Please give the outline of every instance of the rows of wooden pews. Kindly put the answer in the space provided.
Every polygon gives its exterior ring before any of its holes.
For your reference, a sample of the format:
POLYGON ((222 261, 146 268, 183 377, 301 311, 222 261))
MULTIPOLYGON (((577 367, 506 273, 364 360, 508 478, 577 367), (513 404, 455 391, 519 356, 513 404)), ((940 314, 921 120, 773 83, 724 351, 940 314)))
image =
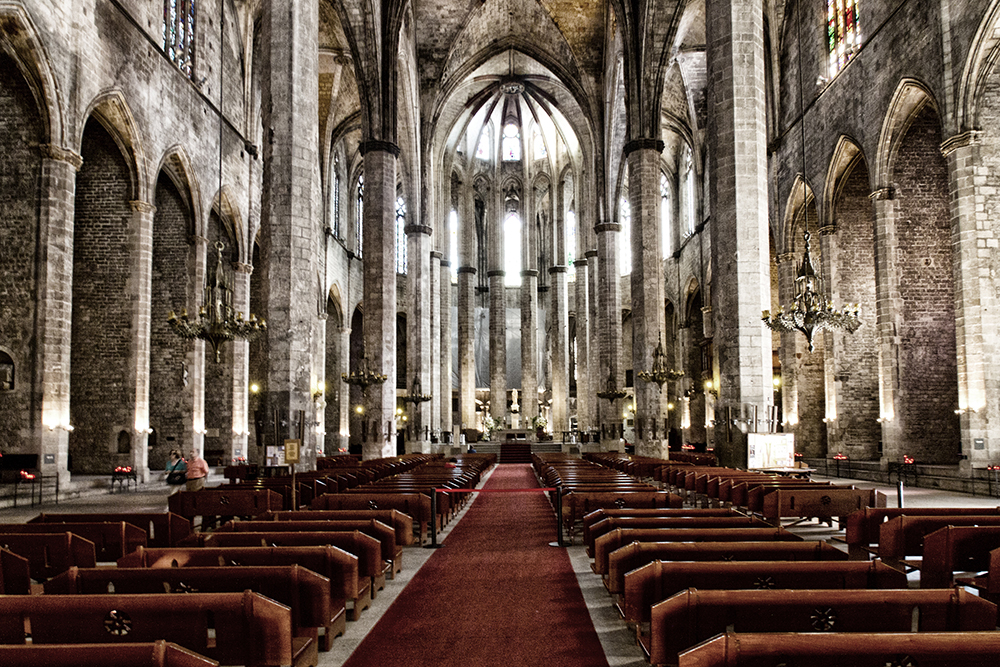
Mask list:
MULTIPOLYGON (((317 495, 308 505, 287 506, 288 494, 272 486, 235 484, 171 496, 171 506, 187 514, 42 514, 26 524, 0 526, 0 649, 18 657, 11 664, 100 664, 99 655, 136 655, 135 664, 172 665, 249 665, 255 667, 317 667, 319 656, 371 603, 388 579, 402 571, 404 548, 422 539, 431 515, 417 511, 413 517, 395 507, 426 508, 435 488, 472 489, 494 460, 487 455, 446 464, 440 457, 418 456, 321 468, 320 472, 334 473, 338 493, 317 495), (206 517, 229 520, 209 532, 191 520, 206 517), (324 499, 341 496, 359 500, 358 506, 347 507, 324 499), (340 492, 339 484, 345 473, 359 483, 340 492), (67 657, 81 651, 78 663, 67 657)), ((443 494, 450 501, 436 519, 442 523, 452 519, 465 495, 443 494)))
MULTIPOLYGON (((713 666, 718 665, 828 664, 875 665, 900 664, 901 655, 910 655, 913 665, 996 664, 999 641, 997 607, 1000 590, 1000 511, 886 509, 884 496, 869 490, 730 469, 607 453, 587 455, 588 462, 616 473, 603 476, 609 485, 628 477, 618 502, 592 511, 578 519, 594 576, 600 576, 614 605, 653 665, 713 666), (680 506, 628 505, 635 483, 655 484, 660 491, 684 499, 680 506), (800 534, 809 520, 841 527, 835 540, 806 540, 800 534), (919 571, 919 583, 907 574, 919 571)), ((602 475, 583 464, 535 465, 549 479, 584 480, 591 485, 602 475)))

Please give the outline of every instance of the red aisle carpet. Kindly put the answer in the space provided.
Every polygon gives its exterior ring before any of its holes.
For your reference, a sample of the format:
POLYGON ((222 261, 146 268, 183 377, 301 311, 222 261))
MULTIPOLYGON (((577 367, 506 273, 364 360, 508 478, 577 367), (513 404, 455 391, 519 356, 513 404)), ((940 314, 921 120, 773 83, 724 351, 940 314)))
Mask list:
MULTIPOLYGON (((548 545, 556 539, 554 513, 544 493, 481 493, 444 542, 445 546, 434 553, 347 661, 345 667, 391 666, 396 667, 427 666, 483 667, 499 666, 604 667, 608 665, 565 550, 548 545)), ((519 489, 539 487, 529 465, 505 465, 497 467, 485 489, 519 489)))

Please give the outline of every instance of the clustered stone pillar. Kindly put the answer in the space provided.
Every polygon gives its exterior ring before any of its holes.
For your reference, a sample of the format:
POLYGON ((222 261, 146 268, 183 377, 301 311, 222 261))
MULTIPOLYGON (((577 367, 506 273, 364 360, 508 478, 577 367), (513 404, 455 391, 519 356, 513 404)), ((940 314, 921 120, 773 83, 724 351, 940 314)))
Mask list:
MULTIPOLYGON (((335 383, 340 394, 340 412, 338 442, 338 448, 346 452, 349 448, 349 437, 351 405, 350 396, 350 385, 343 381, 343 376, 328 379, 328 383, 335 383)), ((350 347, 351 327, 346 325, 341 327, 339 331, 340 337, 340 359, 339 368, 344 369, 345 374, 350 372, 350 347)))
MULTIPOLYGON (((233 371, 232 375, 233 387, 233 430, 232 450, 229 454, 230 458, 247 457, 249 430, 251 418, 249 414, 249 343, 245 340, 233 341, 233 371)), ((233 297, 234 307, 238 312, 242 312, 247 319, 250 315, 250 283, 253 266, 248 263, 238 263, 234 268, 234 292, 233 297)), ((317 438, 317 446, 322 447, 322 438, 317 438)), ((328 380, 327 391, 331 387, 328 380)))
MULTIPOLYGON (((740 414, 766 416, 774 398, 771 382, 771 337, 761 320, 761 312, 770 305, 768 211, 767 130, 764 92, 766 88, 763 36, 763 0, 706 0, 709 117, 710 191, 713 204, 712 226, 713 300, 711 305, 718 318, 724 313, 726 320, 716 322, 714 339, 719 359, 720 389, 718 414, 731 408, 740 414)), ((757 428, 742 421, 739 429, 726 420, 725 442, 716 441, 716 451, 723 466, 745 466, 747 461, 747 431, 757 428)))
POLYGON ((590 429, 592 422, 592 411, 595 398, 590 387, 589 340, 589 277, 588 273, 589 263, 586 258, 579 258, 573 262, 576 273, 574 288, 574 302, 576 326, 575 338, 576 346, 577 397, 576 401, 577 419, 577 427, 581 433, 590 429))
MULTIPOLYGON (((442 274, 441 263, 442 254, 436 250, 429 252, 430 260, 430 268, 429 293, 430 303, 430 332, 429 371, 430 383, 427 392, 432 396, 429 406, 430 411, 429 422, 429 427, 432 437, 440 429, 441 421, 442 394, 440 390, 442 369, 441 336, 441 292, 440 283, 442 274)), ((432 443, 429 451, 433 452, 434 448, 432 443)), ((441 437, 436 439, 441 443, 441 437)))
MULTIPOLYGON (((406 378, 407 389, 413 391, 413 377, 419 378, 420 393, 426 395, 432 392, 431 367, 432 338, 431 333, 431 295, 434 291, 429 247, 432 230, 430 226, 418 224, 406 224, 405 229, 408 246, 408 274, 412 309, 407 320, 408 331, 407 366, 410 377, 406 378)), ((430 453, 431 405, 427 402, 409 402, 407 409, 408 417, 406 443, 407 452, 430 453)))
POLYGON ((631 237, 632 271, 630 278, 633 334, 632 339, 636 419, 636 453, 648 456, 667 457, 667 434, 664 422, 664 394, 659 385, 639 379, 638 373, 652 370, 654 351, 661 338, 664 324, 664 290, 662 268, 660 198, 660 158, 664 142, 654 139, 636 139, 626 144, 624 151, 629 173, 629 201, 632 213, 632 233, 631 237))
POLYGON ((442 443, 444 440, 444 433, 452 430, 453 417, 452 402, 452 332, 451 315, 452 293, 451 266, 450 261, 442 259, 440 263, 441 267, 440 278, 440 357, 440 377, 437 391, 440 405, 440 428, 442 432, 442 443))
POLYGON ((132 435, 131 464, 140 481, 148 481, 149 475, 147 460, 148 456, 149 410, 149 369, 150 353, 153 219, 156 209, 155 205, 142 201, 131 201, 133 220, 131 228, 133 235, 132 269, 129 274, 135 278, 138 289, 133 306, 133 363, 135 398, 134 430, 132 435))
MULTIPOLYGON (((529 268, 522 271, 521 298, 521 341, 522 393, 519 401, 522 418, 521 428, 530 429, 532 420, 538 413, 538 270, 529 268)), ((527 251, 524 255, 531 263, 533 255, 527 251)))
MULTIPOLYGON (((551 303, 549 325, 552 375, 551 380, 552 392, 551 431, 558 436, 563 432, 569 430, 568 413, 569 389, 568 370, 568 309, 567 268, 563 263, 549 268, 551 292, 551 303)), ((554 236, 561 238, 562 224, 557 224, 554 236)), ((563 252, 556 257, 566 257, 563 252)), ((557 242, 557 250, 563 245, 557 242)))
POLYGON ((371 385, 365 393, 364 418, 368 423, 362 448, 363 459, 381 458, 395 455, 396 413, 396 316, 397 310, 395 256, 395 230, 396 166, 400 148, 389 142, 370 140, 360 145, 364 161, 365 187, 362 216, 363 232, 363 294, 370 298, 364 299, 364 344, 370 370, 388 376, 384 383, 371 385))
MULTIPOLYGON (((621 315, 621 296, 619 286, 618 233, 622 230, 619 223, 605 222, 596 226, 598 249, 598 304, 597 339, 601 371, 595 379, 599 392, 611 389, 621 390, 624 386, 621 341, 622 330, 621 315)), ((607 451, 619 450, 621 443, 621 430, 622 422, 619 410, 619 402, 601 398, 598 403, 602 448, 607 451)))
POLYGON ((596 247, 586 251, 584 257, 587 262, 588 293, 590 297, 588 301, 588 308, 589 312, 587 333, 590 370, 587 379, 588 383, 586 388, 591 402, 591 409, 589 427, 592 432, 600 430, 601 424, 601 406, 602 400, 596 395, 601 389, 601 384, 606 381, 606 365, 601 344, 602 335, 600 327, 602 320, 600 314, 599 267, 598 252, 596 247))
POLYGON ((507 410, 506 399, 507 389, 506 366, 506 319, 505 272, 501 269, 492 269, 488 271, 489 287, 489 341, 490 357, 489 361, 490 381, 490 415, 499 428, 506 427, 507 410))
POLYGON ((69 388, 71 340, 74 197, 77 172, 82 164, 82 157, 73 151, 47 144, 42 146, 39 248, 41 253, 38 292, 38 319, 39 343, 37 347, 39 379, 42 394, 41 419, 32 419, 38 434, 40 456, 39 467, 44 476, 58 475, 61 484, 69 481, 68 462, 68 432, 66 428, 70 423, 69 388))

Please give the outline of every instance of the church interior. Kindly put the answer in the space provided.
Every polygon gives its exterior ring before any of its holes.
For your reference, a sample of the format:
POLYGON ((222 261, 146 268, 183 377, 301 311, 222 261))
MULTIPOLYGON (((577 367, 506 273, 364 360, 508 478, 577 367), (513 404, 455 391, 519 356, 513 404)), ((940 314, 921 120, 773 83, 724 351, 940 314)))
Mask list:
POLYGON ((724 465, 746 467, 757 434, 791 437, 797 460, 818 468, 846 459, 861 478, 884 481, 892 465, 912 463, 929 485, 968 492, 986 488, 1000 455, 1000 366, 997 362, 998 203, 993 166, 1000 152, 996 61, 1000 3, 875 0, 726 1, 402 0, 10 0, 0 4, 0 180, 0 313, 0 445, 4 454, 34 456, 38 471, 62 482, 127 465, 144 479, 163 469, 170 449, 196 447, 212 465, 267 461, 290 440, 298 440, 304 467, 341 452, 376 458, 407 452, 452 454, 486 442, 518 437, 566 453, 617 451, 667 458, 671 451, 713 451, 724 465))

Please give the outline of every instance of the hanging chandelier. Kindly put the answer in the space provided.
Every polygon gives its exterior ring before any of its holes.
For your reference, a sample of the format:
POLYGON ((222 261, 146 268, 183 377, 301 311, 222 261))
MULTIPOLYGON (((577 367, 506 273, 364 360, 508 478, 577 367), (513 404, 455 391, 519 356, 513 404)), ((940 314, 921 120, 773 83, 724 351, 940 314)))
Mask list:
POLYGON ((613 404, 615 400, 626 397, 627 393, 623 390, 617 388, 613 372, 609 371, 606 390, 597 392, 596 395, 600 398, 606 399, 613 404))
POLYGON ((769 310, 763 310, 762 317, 765 325, 773 331, 784 332, 798 331, 804 334, 808 341, 808 351, 814 351, 814 335, 823 330, 843 330, 852 334, 861 326, 858 303, 843 309, 835 309, 832 302, 826 299, 822 290, 822 281, 813 268, 810 256, 810 232, 804 231, 805 251, 795 282, 796 288, 795 300, 787 309, 781 306, 776 313, 771 314, 769 310))
POLYGON ((349 374, 342 372, 342 380, 349 385, 357 386, 365 390, 370 386, 384 383, 387 378, 387 374, 379 374, 368 369, 367 357, 363 356, 361 362, 360 369, 349 374))
POLYGON ((636 374, 638 379, 648 382, 655 382, 660 389, 666 381, 676 380, 684 375, 683 371, 679 371, 667 368, 666 357, 662 344, 662 334, 658 339, 658 344, 653 353, 653 362, 651 371, 641 371, 636 374))
POLYGON ((411 403, 416 404, 432 400, 432 395, 423 395, 421 389, 422 389, 419 377, 415 375, 409 394, 399 399, 405 403, 411 403))
POLYGON ((210 343, 215 355, 215 362, 220 363, 220 347, 224 342, 236 339, 254 340, 266 327, 266 321, 251 314, 249 320, 244 320, 242 312, 233 311, 233 292, 231 282, 225 270, 222 252, 226 245, 218 241, 215 245, 217 252, 217 260, 214 274, 204 288, 203 301, 197 320, 190 320, 186 309, 182 309, 179 318, 174 311, 170 312, 167 321, 175 333, 186 339, 201 339, 210 343))

